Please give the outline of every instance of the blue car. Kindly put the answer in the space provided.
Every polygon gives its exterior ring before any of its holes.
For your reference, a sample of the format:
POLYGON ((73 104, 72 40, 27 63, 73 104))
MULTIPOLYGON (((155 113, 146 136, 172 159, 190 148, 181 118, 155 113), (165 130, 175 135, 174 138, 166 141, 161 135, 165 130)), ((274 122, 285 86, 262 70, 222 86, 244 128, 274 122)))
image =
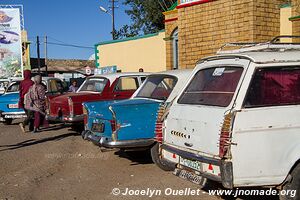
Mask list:
POLYGON ((19 88, 20 80, 16 80, 11 82, 6 90, 3 95, 0 96, 0 121, 6 124, 11 124, 13 120, 14 119, 26 117, 25 113, 23 109, 19 109, 18 105, 19 99, 19 88))
POLYGON ((85 115, 85 130, 82 135, 84 139, 90 140, 95 144, 107 148, 117 148, 127 150, 134 150, 149 149, 155 145, 157 140, 158 140, 162 137, 161 133, 162 127, 160 120, 162 116, 165 103, 175 98, 180 89, 186 81, 192 70, 174 70, 172 71, 162 72, 150 75, 143 84, 133 95, 131 99, 114 102, 97 102, 85 103, 83 104, 85 115))
MULTIPOLYGON (((11 124, 14 119, 18 119, 25 118, 26 116, 25 112, 21 107, 20 109, 18 105, 19 99, 19 86, 21 81, 19 80, 15 80, 10 83, 4 94, 0 96, 0 122, 2 122, 7 125, 11 124)), ((47 87, 47 91, 46 95, 49 96, 60 94, 66 89, 65 86, 61 80, 57 78, 49 77, 43 77, 43 82, 47 87)))

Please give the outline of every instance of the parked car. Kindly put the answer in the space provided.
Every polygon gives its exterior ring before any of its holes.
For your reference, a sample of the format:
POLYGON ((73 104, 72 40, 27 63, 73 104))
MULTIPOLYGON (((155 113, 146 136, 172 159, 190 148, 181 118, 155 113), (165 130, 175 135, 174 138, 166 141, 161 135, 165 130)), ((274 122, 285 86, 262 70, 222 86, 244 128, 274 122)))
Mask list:
POLYGON ((4 94, 5 91, 10 81, 8 80, 10 79, 0 79, 0 95, 4 94))
POLYGON ((71 123, 78 126, 78 122, 83 122, 84 118, 83 117, 82 103, 87 102, 105 100, 116 100, 127 99, 131 97, 132 95, 141 84, 148 74, 149 73, 114 73, 116 74, 97 75, 89 77, 86 80, 77 91, 76 93, 69 93, 49 99, 48 115, 47 118, 50 121, 62 122, 71 123))
MULTIPOLYGON (((300 163, 300 63, 300 45, 287 45, 274 42, 228 51, 221 51, 218 55, 206 58, 199 61, 190 79, 174 101, 168 112, 164 125, 164 140, 162 146, 163 158, 176 163, 177 167, 174 173, 178 176, 199 184, 204 182, 204 178, 222 183, 225 188, 230 188, 254 186, 272 186, 287 190, 298 190, 295 199, 299 199, 300 163)), ((288 200, 288 195, 280 197, 288 200)))
MULTIPOLYGON (((11 124, 14 119, 18 119, 26 117, 25 110, 24 112, 23 108, 19 108, 18 101, 19 103, 19 87, 21 80, 13 80, 9 85, 4 94, 0 96, 0 121, 5 123, 6 124, 11 124)), ((66 89, 63 87, 63 83, 64 82, 59 79, 51 77, 43 77, 42 83, 43 82, 47 87, 46 97, 47 96, 54 96, 62 93, 66 89)))
POLYGON ((83 105, 87 116, 86 119, 85 132, 83 132, 83 137, 92 141, 96 144, 108 148, 115 148, 135 150, 148 149, 154 146, 156 142, 155 137, 155 131, 161 128, 157 121, 160 116, 157 112, 161 106, 162 108, 166 100, 170 101, 175 98, 180 88, 185 82, 193 70, 173 70, 149 75, 144 83, 130 99, 116 102, 102 102, 84 103, 83 105))

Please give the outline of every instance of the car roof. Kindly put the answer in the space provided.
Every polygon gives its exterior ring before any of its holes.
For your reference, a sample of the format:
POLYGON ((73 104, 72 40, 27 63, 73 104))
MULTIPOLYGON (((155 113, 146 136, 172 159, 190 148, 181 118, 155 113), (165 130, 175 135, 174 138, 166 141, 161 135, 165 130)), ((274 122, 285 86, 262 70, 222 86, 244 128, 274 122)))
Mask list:
POLYGON ((87 79, 96 78, 106 78, 110 80, 110 83, 113 83, 115 79, 116 79, 123 76, 147 76, 151 73, 139 72, 124 72, 120 73, 106 74, 99 75, 96 75, 88 77, 87 78, 87 79))
POLYGON ((297 44, 275 43, 262 43, 250 45, 235 45, 235 43, 229 43, 222 46, 215 56, 212 56, 201 59, 198 63, 209 60, 214 60, 228 58, 242 58, 247 59, 259 64, 275 63, 294 62, 300 62, 300 45, 296 43, 297 44), (233 49, 227 50, 222 50, 226 47, 236 47, 238 46, 242 46, 242 48, 233 49))

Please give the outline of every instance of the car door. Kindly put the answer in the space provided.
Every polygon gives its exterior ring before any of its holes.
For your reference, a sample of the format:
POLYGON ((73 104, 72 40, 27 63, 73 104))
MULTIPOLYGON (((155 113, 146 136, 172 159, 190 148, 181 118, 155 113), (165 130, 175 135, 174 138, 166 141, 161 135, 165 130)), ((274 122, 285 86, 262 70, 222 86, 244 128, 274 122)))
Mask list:
POLYGON ((232 155, 234 174, 234 183, 236 186, 243 185, 276 185, 281 183, 285 178, 299 155, 299 151, 295 153, 295 149, 299 149, 300 131, 300 89, 299 85, 300 77, 300 66, 282 66, 282 64, 275 67, 261 67, 256 70, 248 88, 241 88, 247 91, 242 109, 236 113, 235 118, 233 132, 233 141, 236 145, 232 145, 232 155))

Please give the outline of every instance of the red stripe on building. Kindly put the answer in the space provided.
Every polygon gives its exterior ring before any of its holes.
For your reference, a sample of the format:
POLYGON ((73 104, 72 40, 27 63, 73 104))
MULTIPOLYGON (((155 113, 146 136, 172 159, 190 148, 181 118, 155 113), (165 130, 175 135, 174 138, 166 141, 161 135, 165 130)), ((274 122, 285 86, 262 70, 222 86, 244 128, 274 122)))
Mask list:
POLYGON ((192 6, 200 4, 202 4, 214 1, 215 0, 202 0, 194 2, 178 5, 176 8, 178 9, 192 6))
POLYGON ((178 20, 177 16, 176 18, 173 18, 165 20, 163 21, 166 23, 178 20))

